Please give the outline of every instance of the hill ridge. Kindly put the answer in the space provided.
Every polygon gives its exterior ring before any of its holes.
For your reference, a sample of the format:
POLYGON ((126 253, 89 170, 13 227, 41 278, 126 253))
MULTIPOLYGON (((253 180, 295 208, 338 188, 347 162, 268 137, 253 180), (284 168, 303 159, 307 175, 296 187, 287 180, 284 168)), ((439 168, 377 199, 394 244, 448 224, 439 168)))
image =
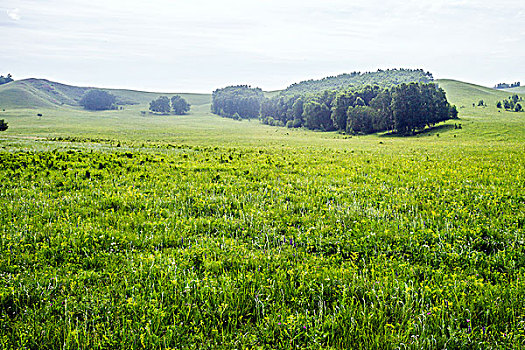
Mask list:
POLYGON ((76 108, 80 107, 79 102, 83 95, 88 91, 94 89, 102 90, 114 94, 117 98, 117 105, 125 105, 146 104, 150 101, 162 95, 182 95, 194 105, 199 105, 211 103, 211 94, 154 92, 126 89, 103 88, 93 87, 85 87, 70 85, 41 78, 27 78, 0 85, 0 108, 55 108, 65 107, 76 108))

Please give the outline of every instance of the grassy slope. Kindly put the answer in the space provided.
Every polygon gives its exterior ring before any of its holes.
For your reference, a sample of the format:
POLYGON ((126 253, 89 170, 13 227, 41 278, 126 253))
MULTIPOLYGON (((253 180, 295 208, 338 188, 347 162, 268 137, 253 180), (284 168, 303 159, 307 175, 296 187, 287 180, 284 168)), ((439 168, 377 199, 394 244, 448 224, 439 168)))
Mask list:
POLYGON ((131 343, 150 348, 188 346, 218 348, 301 348, 308 344, 315 348, 395 348, 407 343, 409 348, 520 348, 525 342, 521 332, 524 294, 522 249, 523 197, 523 143, 525 139, 525 113, 499 112, 493 103, 505 93, 455 81, 440 80, 451 102, 460 107, 460 120, 450 121, 432 131, 410 138, 375 135, 348 138, 339 134, 286 129, 217 117, 209 113, 209 97, 196 96, 189 116, 141 116, 149 99, 120 111, 88 112, 74 107, 38 108, 45 116, 38 118, 34 109, 8 109, 0 115, 11 127, 0 135, 0 153, 6 157, 0 176, 5 186, 0 194, 3 279, 1 295, 13 318, 0 318, 0 341, 33 347, 96 348, 129 348, 131 343), (99 142, 34 141, 39 137, 99 138, 99 142), (54 149, 83 151, 79 153, 58 152, 75 159, 64 163, 53 152, 21 153, 25 150, 49 151, 54 149), (489 107, 471 107, 482 98, 489 107), (348 257, 338 261, 341 249, 348 257))
POLYGON ((516 88, 505 89, 502 91, 511 92, 509 93, 525 94, 525 86, 521 86, 516 88))
MULTIPOLYGON (((2 109, 7 108, 30 108, 53 107, 78 107, 78 102, 87 91, 93 88, 85 87, 79 87, 67 85, 42 79, 25 79, 0 86, 0 106, 2 109)), ((117 98, 117 103, 126 105, 131 104, 146 104, 162 95, 172 96, 176 93, 157 93, 120 89, 101 89, 113 93, 117 98)), ((210 94, 180 94, 192 104, 197 105, 210 102, 210 94)))
MULTIPOLYGON (((255 121, 244 121, 240 122, 215 116, 209 112, 210 95, 200 94, 183 94, 193 105, 189 115, 183 116, 165 116, 141 115, 140 111, 147 110, 147 103, 159 94, 124 90, 112 90, 121 97, 141 101, 139 105, 127 105, 120 111, 87 112, 77 107, 52 105, 42 98, 33 97, 35 101, 39 101, 38 110, 27 108, 8 109, 0 114, 0 118, 8 121, 10 128, 1 136, 16 136, 61 137, 76 136, 81 137, 126 140, 141 142, 150 140, 180 142, 197 145, 202 144, 211 144, 229 146, 239 145, 278 146, 287 145, 291 146, 320 144, 333 147, 361 147, 368 142, 377 142, 377 135, 346 139, 343 135, 264 126, 255 121), (37 112, 45 114, 42 118, 35 117, 37 112)), ((444 88, 451 103, 458 105, 461 121, 449 121, 439 128, 426 134, 431 136, 440 133, 441 141, 449 138, 460 137, 463 142, 476 142, 525 139, 525 113, 515 113, 498 110, 495 106, 496 100, 506 98, 508 93, 483 87, 452 80, 438 80, 439 85, 444 88), (487 101, 488 107, 471 107, 481 99, 487 101), (465 127, 460 130, 449 129, 456 123, 461 123, 465 127)), ((0 99, 6 96, 5 90, 14 91, 12 84, 0 88, 0 99)), ((413 141, 386 137, 382 140, 393 140, 400 145, 413 141)), ((26 88, 26 93, 31 94, 30 90, 26 88)))
POLYGON ((508 92, 459 81, 446 79, 437 80, 438 85, 447 91, 447 95, 451 103, 455 104, 459 107, 463 106, 465 107, 472 106, 473 103, 477 104, 480 100, 482 100, 491 107, 495 106, 497 102, 506 98, 510 95, 508 92))

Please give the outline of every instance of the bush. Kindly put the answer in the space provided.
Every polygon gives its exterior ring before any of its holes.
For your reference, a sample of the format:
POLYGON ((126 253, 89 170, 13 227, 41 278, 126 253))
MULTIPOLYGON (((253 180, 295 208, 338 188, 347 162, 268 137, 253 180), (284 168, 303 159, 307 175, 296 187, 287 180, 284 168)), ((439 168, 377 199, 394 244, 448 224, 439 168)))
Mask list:
POLYGON ((150 102, 150 108, 149 106, 150 111, 160 113, 166 114, 170 112, 171 108, 170 104, 170 100, 167 96, 162 96, 157 99, 150 102))
POLYGON ((103 110, 114 109, 114 104, 116 100, 115 96, 105 91, 101 90, 90 90, 83 96, 80 102, 81 106, 88 110, 103 110))
POLYGON ((5 122, 2 118, 0 121, 0 131, 4 131, 8 129, 8 125, 7 122, 5 122))
POLYGON ((191 105, 183 98, 182 97, 177 95, 178 96, 173 96, 171 99, 171 106, 175 115, 182 115, 188 112, 189 112, 191 105))

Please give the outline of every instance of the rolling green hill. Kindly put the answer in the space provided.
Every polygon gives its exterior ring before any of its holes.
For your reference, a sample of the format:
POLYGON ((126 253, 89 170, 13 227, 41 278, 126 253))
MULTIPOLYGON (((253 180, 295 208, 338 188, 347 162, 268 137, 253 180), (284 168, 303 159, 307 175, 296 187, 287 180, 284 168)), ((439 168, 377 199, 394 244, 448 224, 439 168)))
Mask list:
POLYGON ((495 106, 497 102, 506 98, 509 96, 509 92, 486 87, 450 79, 437 80, 438 85, 446 91, 449 101, 459 107, 464 106, 472 106, 472 103, 476 103, 482 100, 489 106, 495 106))
POLYGON ((525 86, 520 86, 520 87, 505 89, 501 90, 503 91, 510 92, 510 93, 525 94, 525 86))
MULTIPOLYGON (((0 108, 45 108, 68 107, 79 107, 79 102, 82 97, 92 87, 80 87, 63 84, 43 79, 35 79, 31 78, 6 84, 0 86, 0 108)), ((147 104, 152 100, 162 95, 174 95, 177 93, 157 93, 120 89, 101 89, 114 94, 117 98, 117 104, 124 105, 147 104)), ((210 94, 180 94, 193 105, 198 105, 210 103, 210 94)))

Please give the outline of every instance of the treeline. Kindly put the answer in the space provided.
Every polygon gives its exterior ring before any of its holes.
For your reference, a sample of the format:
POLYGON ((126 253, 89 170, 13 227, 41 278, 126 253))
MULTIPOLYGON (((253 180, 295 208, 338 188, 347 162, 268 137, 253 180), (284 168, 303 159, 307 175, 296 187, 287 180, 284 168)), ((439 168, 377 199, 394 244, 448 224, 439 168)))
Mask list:
POLYGON ((338 130, 353 134, 366 134, 382 131, 393 131, 404 134, 412 133, 419 129, 453 118, 457 118, 457 109, 449 104, 446 98, 445 92, 434 84, 410 83, 387 88, 382 88, 378 86, 367 86, 357 90, 333 91, 333 90, 315 94, 293 95, 280 95, 263 101, 260 113, 260 118, 263 123, 271 125, 293 127, 305 127, 309 129, 328 131, 338 130))
POLYGON ((414 82, 423 83, 429 83, 434 81, 432 74, 421 69, 389 69, 387 70, 379 70, 375 72, 367 72, 363 73, 359 72, 346 73, 340 75, 327 77, 319 80, 309 80, 293 84, 283 91, 287 94, 299 94, 310 93, 328 90, 345 90, 351 87, 358 89, 367 85, 377 85, 383 87, 390 87, 401 84, 414 82))
POLYGON ((502 101, 498 101, 496 105, 496 107, 500 109, 503 108, 506 110, 511 111, 519 112, 523 111, 523 107, 519 102, 523 101, 523 98, 516 94, 509 97, 509 98, 502 101))
POLYGON ((212 102, 211 109, 212 113, 225 117, 241 120, 240 119, 258 118, 262 102, 265 98, 263 91, 258 88, 252 88, 246 85, 237 85, 215 90, 212 95, 212 102))
POLYGON ((180 115, 186 114, 190 110, 191 106, 182 96, 176 95, 171 98, 171 99, 166 96, 161 96, 156 99, 151 101, 150 104, 149 111, 157 113, 168 114, 173 110, 173 114, 180 115))
POLYGON ((4 77, 2 74, 0 77, 0 85, 1 85, 14 81, 11 74, 6 74, 8 75, 4 77))
POLYGON ((500 83, 495 85, 494 88, 497 89, 505 89, 519 87, 521 86, 521 84, 520 82, 516 82, 511 84, 504 83, 500 83))

